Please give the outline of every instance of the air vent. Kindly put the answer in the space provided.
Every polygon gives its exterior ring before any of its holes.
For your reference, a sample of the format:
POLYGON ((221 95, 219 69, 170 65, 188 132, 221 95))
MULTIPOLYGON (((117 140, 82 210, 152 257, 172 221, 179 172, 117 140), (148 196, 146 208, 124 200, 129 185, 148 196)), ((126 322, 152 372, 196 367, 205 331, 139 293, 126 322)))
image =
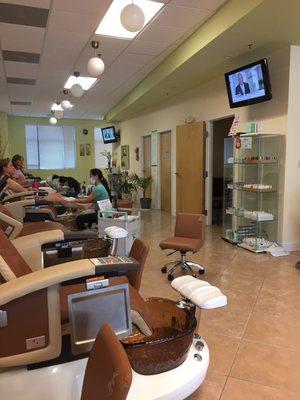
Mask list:
POLYGON ((49 10, 47 9, 17 5, 14 4, 0 3, 0 22, 4 23, 22 25, 36 27, 45 28, 47 24, 49 10))
POLYGON ((31 102, 21 101, 11 101, 11 103, 10 101, 11 105, 18 105, 27 106, 31 106, 32 103, 31 102))
POLYGON ((3 50, 2 52, 3 56, 3 60, 6 61, 20 62, 27 63, 39 64, 40 56, 40 54, 34 53, 21 52, 15 51, 3 50))
POLYGON ((14 77, 7 77, 7 83, 12 84, 29 85, 35 85, 35 82, 37 82, 33 79, 22 78, 14 77))

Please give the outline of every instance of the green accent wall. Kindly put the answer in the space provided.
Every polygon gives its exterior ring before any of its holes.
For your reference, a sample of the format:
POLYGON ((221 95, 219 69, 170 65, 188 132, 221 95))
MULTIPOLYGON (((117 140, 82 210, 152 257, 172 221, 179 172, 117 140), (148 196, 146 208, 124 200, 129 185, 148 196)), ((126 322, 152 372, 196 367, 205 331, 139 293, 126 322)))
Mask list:
MULTIPOLYGON (((76 165, 75 169, 54 170, 28 170, 31 174, 44 178, 55 173, 59 175, 72 176, 81 182, 84 180, 87 182, 89 178, 89 170, 95 167, 94 140, 94 128, 98 127, 108 126, 107 122, 95 120, 85 120, 65 119, 65 118, 58 122, 57 126, 72 126, 75 128, 76 146, 76 165), (79 151, 80 144, 84 144, 87 143, 91 143, 92 152, 90 156, 80 156, 79 151), (88 132, 88 135, 83 135, 82 130, 87 128, 88 132)), ((24 156, 26 164, 27 166, 26 154, 25 131, 25 125, 49 125, 49 118, 21 117, 8 116, 9 154, 11 158, 15 154, 20 154, 24 156)), ((0 117, 0 125, 1 123, 1 115, 0 117)))
POLYGON ((2 112, 0 112, 0 158, 4 158, 8 156, 9 152, 8 137, 8 117, 6 113, 2 112))

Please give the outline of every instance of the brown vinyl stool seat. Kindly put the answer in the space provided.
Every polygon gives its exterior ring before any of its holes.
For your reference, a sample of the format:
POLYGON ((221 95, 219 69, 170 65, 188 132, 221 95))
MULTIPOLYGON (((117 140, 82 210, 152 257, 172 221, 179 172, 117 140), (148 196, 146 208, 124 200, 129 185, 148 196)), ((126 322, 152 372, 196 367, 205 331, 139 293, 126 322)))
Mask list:
POLYGON ((167 264, 161 268, 161 273, 168 273, 168 280, 174 280, 173 272, 179 267, 184 270, 188 270, 195 276, 194 272, 192 268, 198 269, 199 274, 203 274, 206 270, 203 266, 186 260, 186 253, 188 252, 197 253, 201 248, 204 242, 205 216, 197 214, 179 213, 176 218, 175 235, 162 241, 161 241, 159 245, 162 250, 174 250, 169 255, 173 254, 174 252, 179 251, 181 255, 181 260, 173 262, 167 264), (167 266, 171 267, 169 271, 167 266))

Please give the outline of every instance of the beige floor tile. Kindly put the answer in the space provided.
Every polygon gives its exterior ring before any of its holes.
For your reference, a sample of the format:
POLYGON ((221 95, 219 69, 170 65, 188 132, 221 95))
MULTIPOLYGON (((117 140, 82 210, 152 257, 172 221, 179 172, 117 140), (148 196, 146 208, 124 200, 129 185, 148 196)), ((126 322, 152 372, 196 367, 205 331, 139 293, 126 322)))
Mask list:
POLYGON ((265 343, 271 345, 300 350, 300 319, 296 319, 295 317, 285 313, 268 313, 257 311, 251 315, 244 335, 244 339, 265 343))
POLYGON ((229 378, 226 384, 222 395, 220 400, 299 400, 299 394, 280 390, 265 386, 256 384, 251 382, 244 381, 233 378, 229 378))
POLYGON ((200 328, 199 332, 203 337, 207 343, 209 348, 210 354, 210 361, 209 372, 215 372, 221 374, 227 375, 228 374, 233 363, 234 358, 237 351, 238 347, 240 341, 237 339, 211 333, 203 333, 200 328))
POLYGON ((230 375, 232 377, 257 383, 263 385, 294 392, 300 392, 300 370, 299 366, 300 360, 300 351, 281 349, 271 346, 243 341, 240 346, 233 365, 230 375))
MULTIPOLYGON (((210 332, 236 338, 241 338, 249 317, 250 312, 232 312, 229 305, 221 308, 209 310, 202 310, 201 313, 200 326, 203 332, 210 332)), ((226 291, 223 292, 226 294, 226 291)))
POLYGON ((226 376, 213 372, 208 372, 207 376, 205 380, 201 386, 193 395, 189 396, 186 400, 219 400, 223 388, 226 380, 226 376))

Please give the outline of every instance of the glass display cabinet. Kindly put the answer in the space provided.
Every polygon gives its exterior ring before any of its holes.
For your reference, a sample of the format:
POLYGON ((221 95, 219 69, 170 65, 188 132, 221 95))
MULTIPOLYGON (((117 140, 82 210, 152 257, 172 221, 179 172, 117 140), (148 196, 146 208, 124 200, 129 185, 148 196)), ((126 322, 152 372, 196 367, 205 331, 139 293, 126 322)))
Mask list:
POLYGON ((224 183, 223 238, 228 241, 254 252, 263 252, 277 240, 278 222, 278 199, 279 179, 280 135, 270 134, 249 134, 231 138, 226 138, 224 146, 224 183))

